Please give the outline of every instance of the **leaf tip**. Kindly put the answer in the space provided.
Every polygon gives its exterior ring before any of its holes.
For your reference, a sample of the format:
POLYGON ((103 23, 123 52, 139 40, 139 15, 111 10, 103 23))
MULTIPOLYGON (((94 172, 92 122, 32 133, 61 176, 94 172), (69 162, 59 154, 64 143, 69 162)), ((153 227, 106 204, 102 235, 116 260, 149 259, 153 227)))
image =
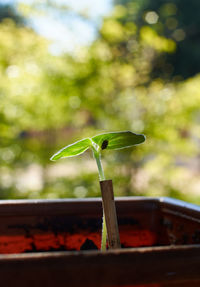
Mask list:
POLYGON ((54 159, 54 154, 50 159, 50 161, 56 161, 56 159, 54 159))
POLYGON ((51 156, 50 160, 53 161, 55 161, 59 159, 60 158, 58 153, 54 154, 53 156, 51 156))

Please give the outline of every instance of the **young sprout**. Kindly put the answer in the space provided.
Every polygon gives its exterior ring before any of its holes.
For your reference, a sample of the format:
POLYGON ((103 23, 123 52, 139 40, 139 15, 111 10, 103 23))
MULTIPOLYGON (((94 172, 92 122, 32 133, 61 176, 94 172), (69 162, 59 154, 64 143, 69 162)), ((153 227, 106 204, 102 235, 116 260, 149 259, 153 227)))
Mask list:
MULTIPOLYGON (((99 177, 100 181, 104 181, 105 179, 104 171, 101 162, 101 154, 102 150, 115 150, 127 148, 136 145, 143 143, 145 140, 145 136, 141 134, 136 134, 129 131, 124 131, 120 132, 114 132, 101 134, 90 138, 86 138, 69 145, 63 148, 51 157, 51 160, 55 161, 61 158, 71 157, 79 155, 83 153, 88 149, 91 148, 98 167, 99 177)), ((105 221, 105 217, 103 214, 102 242, 101 245, 101 249, 104 250, 106 249, 106 240, 107 234, 105 221)))

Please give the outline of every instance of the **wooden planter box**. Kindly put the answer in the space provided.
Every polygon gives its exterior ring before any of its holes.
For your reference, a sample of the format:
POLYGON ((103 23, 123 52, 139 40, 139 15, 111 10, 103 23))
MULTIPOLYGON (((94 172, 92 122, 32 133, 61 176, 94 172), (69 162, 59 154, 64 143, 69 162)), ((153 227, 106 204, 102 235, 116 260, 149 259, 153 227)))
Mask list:
POLYGON ((179 201, 166 198, 149 198, 135 197, 133 198, 121 198, 116 200, 116 204, 122 249, 111 251, 101 252, 95 249, 100 248, 102 207, 100 199, 72 200, 26 200, 0 201, 0 280, 1 286, 40 287, 59 287, 63 286, 76 287, 115 287, 119 286, 130 287, 164 287, 168 286, 175 287, 181 286, 196 287, 200 285, 200 207, 179 201))

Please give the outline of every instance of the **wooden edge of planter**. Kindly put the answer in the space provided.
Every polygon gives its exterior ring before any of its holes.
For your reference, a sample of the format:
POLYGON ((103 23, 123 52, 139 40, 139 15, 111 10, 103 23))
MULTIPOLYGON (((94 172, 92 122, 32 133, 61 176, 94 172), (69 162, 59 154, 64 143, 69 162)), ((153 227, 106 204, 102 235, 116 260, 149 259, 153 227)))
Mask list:
POLYGON ((158 254, 162 252, 180 252, 184 251, 191 252, 195 251, 195 250, 200 252, 200 244, 191 244, 189 245, 166 245, 164 246, 146 247, 127 248, 123 249, 110 249, 106 251, 96 250, 91 250, 69 251, 58 251, 50 252, 52 251, 43 252, 31 253, 33 252, 28 253, 12 254, 0 254, 0 262, 5 259, 13 261, 23 259, 33 258, 37 259, 42 257, 43 258, 48 258, 52 257, 52 258, 60 256, 62 257, 85 256, 85 257, 100 256, 105 257, 114 255, 125 254, 137 254, 152 253, 153 252, 158 254))
POLYGON ((154 247, 139 248, 123 250, 110 250, 106 252, 94 251, 42 253, 32 254, 6 255, 0 255, 0 276, 2 284, 9 284, 13 280, 20 282, 20 286, 34 286, 39 282, 46 282, 47 286, 61 286, 68 283, 70 287, 80 287, 82 282, 85 282, 87 287, 114 286, 137 284, 165 283, 170 282, 183 282, 191 280, 200 280, 200 275, 199 271, 200 265, 200 245, 189 245, 187 246, 176 246, 154 247), (26 285, 28 281, 30 284, 26 285))
MULTIPOLYGON (((25 215, 32 215, 63 214, 84 214, 87 209, 87 214, 95 214, 101 217, 102 211, 102 198, 86 198, 84 199, 66 199, 46 200, 42 199, 36 200, 0 200, 0 216, 25 215)), ((165 197, 116 197, 115 201, 117 213, 122 209, 130 207, 130 205, 135 204, 137 209, 137 205, 139 206, 144 205, 145 209, 154 210, 169 211, 174 209, 175 212, 180 212, 179 215, 184 213, 187 215, 200 219, 200 206, 188 203, 178 200, 165 197)))
MULTIPOLYGON (((50 213, 63 214, 79 214, 83 213, 84 214, 86 210, 88 214, 95 214, 102 215, 102 198, 97 198, 73 199, 67 199, 45 200, 41 199, 37 200, 0 200, 0 215, 41 215, 50 213)), ((159 207, 159 199, 154 198, 136 197, 124 198, 126 197, 119 197, 115 199, 117 209, 126 206, 130 206, 130 204, 135 203, 145 204, 146 208, 154 209, 159 207)))

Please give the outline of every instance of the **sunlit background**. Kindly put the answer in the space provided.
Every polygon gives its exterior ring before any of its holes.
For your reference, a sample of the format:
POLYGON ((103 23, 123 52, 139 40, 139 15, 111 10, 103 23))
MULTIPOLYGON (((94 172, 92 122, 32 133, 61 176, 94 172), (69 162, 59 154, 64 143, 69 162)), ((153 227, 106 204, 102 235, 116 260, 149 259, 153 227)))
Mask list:
POLYGON ((147 139, 145 144, 129 149, 118 151, 103 151, 103 162, 106 178, 112 178, 116 196, 144 195, 149 196, 169 196, 200 204, 200 38, 200 2, 196 0, 112 0, 75 0, 54 0, 44 1, 12 0, 0 2, 0 199, 21 198, 79 198, 100 196, 97 168, 90 150, 78 157, 52 162, 48 159, 62 147, 82 138, 109 131, 129 130, 138 133, 144 133, 147 139))

